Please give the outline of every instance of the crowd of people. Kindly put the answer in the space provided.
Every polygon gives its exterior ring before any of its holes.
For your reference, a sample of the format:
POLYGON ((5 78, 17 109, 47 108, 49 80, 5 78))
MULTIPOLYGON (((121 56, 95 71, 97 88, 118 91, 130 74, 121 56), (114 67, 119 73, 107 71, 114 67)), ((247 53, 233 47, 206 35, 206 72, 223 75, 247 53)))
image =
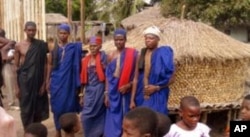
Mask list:
MULTIPOLYGON (((174 54, 172 48, 166 45, 159 45, 161 31, 155 26, 148 27, 143 33, 145 40, 145 47, 140 52, 133 48, 126 47, 127 35, 125 30, 121 28, 115 30, 113 38, 116 49, 109 53, 102 52, 102 38, 97 35, 90 38, 88 43, 90 54, 82 56, 82 42, 69 42, 70 30, 70 26, 66 24, 61 24, 58 28, 58 38, 55 42, 53 48, 49 50, 47 43, 41 40, 35 38, 37 28, 34 22, 29 21, 24 26, 26 35, 26 39, 17 43, 6 38, 4 30, 0 30, 1 67, 0 84, 9 94, 10 105, 14 104, 13 91, 14 91, 19 101, 20 107, 20 115, 25 133, 24 137, 48 137, 47 127, 40 123, 49 118, 49 105, 51 106, 56 132, 56 137, 62 137, 61 129, 65 132, 65 137, 72 137, 83 127, 83 137, 175 137, 208 137, 211 129, 206 125, 199 122, 201 113, 200 103, 198 99, 192 96, 186 96, 180 99, 180 103, 179 114, 182 120, 172 124, 168 116, 168 111, 167 104, 170 91, 169 86, 173 80, 173 75, 175 70, 174 61, 174 54)), ((1 103, 0 114, 0 121, 5 121, 0 123, 0 137, 4 136, 15 137, 13 117, 6 113, 1 103), (11 132, 5 132, 10 130, 14 130, 11 132)), ((250 120, 250 95, 248 95, 243 102, 241 110, 241 116, 243 120, 250 120)))

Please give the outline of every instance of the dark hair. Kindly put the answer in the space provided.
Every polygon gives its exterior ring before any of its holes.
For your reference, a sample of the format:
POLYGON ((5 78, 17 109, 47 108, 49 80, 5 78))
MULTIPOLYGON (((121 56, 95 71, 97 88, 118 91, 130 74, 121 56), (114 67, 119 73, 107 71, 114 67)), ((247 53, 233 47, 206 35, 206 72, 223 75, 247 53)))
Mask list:
POLYGON ((0 28, 0 35, 1 37, 5 37, 6 33, 4 29, 0 28))
POLYGON ((74 128, 76 125, 78 121, 76 113, 65 113, 67 114, 63 114, 59 119, 59 122, 61 127, 64 131, 64 132, 68 133, 72 133, 74 132, 74 128))
POLYGON ((133 121, 135 127, 138 128, 141 134, 149 133, 154 137, 156 136, 157 129, 157 125, 158 121, 157 116, 155 112, 149 108, 145 107, 138 107, 130 111, 125 115, 125 119, 133 121))
POLYGON ((245 96, 244 99, 249 100, 250 100, 250 94, 249 94, 245 96))
POLYGON ((48 133, 46 126, 42 125, 44 124, 38 123, 34 123, 30 124, 25 130, 25 133, 29 133, 36 136, 37 137, 47 137, 48 133))
POLYGON ((200 107, 200 104, 197 98, 193 96, 186 96, 182 98, 180 102, 180 108, 184 108, 188 106, 195 106, 200 107))
POLYGON ((169 117, 168 116, 161 113, 157 113, 158 122, 157 129, 157 137, 162 137, 168 133, 170 129, 171 123, 172 123, 169 117))
POLYGON ((32 21, 27 21, 25 24, 25 30, 28 26, 32 26, 36 28, 36 23, 32 21))

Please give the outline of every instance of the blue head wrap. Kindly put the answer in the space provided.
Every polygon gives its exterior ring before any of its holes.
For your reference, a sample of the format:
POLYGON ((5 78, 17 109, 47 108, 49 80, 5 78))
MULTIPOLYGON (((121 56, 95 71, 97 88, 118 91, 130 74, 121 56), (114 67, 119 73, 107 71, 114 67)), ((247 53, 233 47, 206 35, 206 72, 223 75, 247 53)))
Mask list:
POLYGON ((70 32, 70 26, 67 24, 64 23, 62 24, 57 28, 60 30, 64 30, 68 32, 69 34, 70 32))
POLYGON ((114 36, 119 35, 123 35, 126 39, 126 31, 123 29, 116 29, 114 33, 114 36))
POLYGON ((92 45, 101 45, 102 44, 102 40, 101 37, 93 36, 90 38, 90 40, 89 44, 92 45))

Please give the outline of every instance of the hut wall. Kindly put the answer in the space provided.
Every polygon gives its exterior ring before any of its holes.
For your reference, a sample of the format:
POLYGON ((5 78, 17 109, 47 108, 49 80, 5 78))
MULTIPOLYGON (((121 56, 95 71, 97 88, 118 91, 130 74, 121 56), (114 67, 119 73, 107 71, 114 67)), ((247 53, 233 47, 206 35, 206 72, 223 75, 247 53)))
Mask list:
POLYGON ((24 30, 23 32, 25 22, 28 21, 34 21, 37 25, 37 33, 36 37, 40 39, 45 39, 46 34, 45 31, 45 0, 1 0, 0 15, 1 24, 0 22, 1 27, 5 29, 6 33, 6 37, 18 41, 24 39, 24 30))
POLYGON ((223 64, 217 63, 216 62, 212 63, 197 63, 178 65, 176 67, 175 81, 170 87, 171 91, 168 105, 170 109, 174 109, 178 108, 180 99, 181 98, 187 95, 192 95, 198 98, 202 105, 206 107, 218 107, 216 108, 224 107, 227 105, 234 105, 239 103, 245 94, 245 85, 247 68, 248 64, 246 62, 234 61, 230 61, 223 64))

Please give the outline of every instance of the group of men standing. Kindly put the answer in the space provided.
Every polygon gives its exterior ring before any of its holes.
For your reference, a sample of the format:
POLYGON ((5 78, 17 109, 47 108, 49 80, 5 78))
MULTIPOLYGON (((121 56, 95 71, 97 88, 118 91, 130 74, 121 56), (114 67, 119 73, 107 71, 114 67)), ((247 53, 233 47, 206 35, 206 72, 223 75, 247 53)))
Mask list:
POLYGON ((53 113, 56 130, 56 136, 61 137, 59 119, 64 113, 73 112, 81 112, 81 119, 85 137, 98 137, 102 136, 109 137, 120 137, 122 133, 122 121, 125 114, 130 110, 138 106, 146 106, 156 111, 168 115, 167 106, 169 91, 168 85, 174 72, 173 50, 168 46, 163 46, 157 47, 160 40, 160 30, 155 26, 151 26, 144 31, 145 43, 146 47, 139 52, 135 49, 126 47, 127 36, 125 29, 119 29, 115 30, 113 38, 116 49, 109 54, 101 51, 102 39, 97 36, 90 37, 89 44, 90 54, 86 56, 82 59, 82 43, 72 43, 67 40, 70 33, 70 27, 66 24, 61 24, 58 29, 58 41, 56 41, 53 49, 49 51, 46 42, 34 38, 36 33, 36 24, 28 21, 25 25, 25 30, 27 37, 24 41, 17 43, 15 47, 15 64, 17 72, 16 79, 17 79, 16 86, 17 96, 20 100, 21 118, 25 129, 29 124, 36 122, 41 122, 49 117, 48 92, 50 93, 51 109, 53 113))

